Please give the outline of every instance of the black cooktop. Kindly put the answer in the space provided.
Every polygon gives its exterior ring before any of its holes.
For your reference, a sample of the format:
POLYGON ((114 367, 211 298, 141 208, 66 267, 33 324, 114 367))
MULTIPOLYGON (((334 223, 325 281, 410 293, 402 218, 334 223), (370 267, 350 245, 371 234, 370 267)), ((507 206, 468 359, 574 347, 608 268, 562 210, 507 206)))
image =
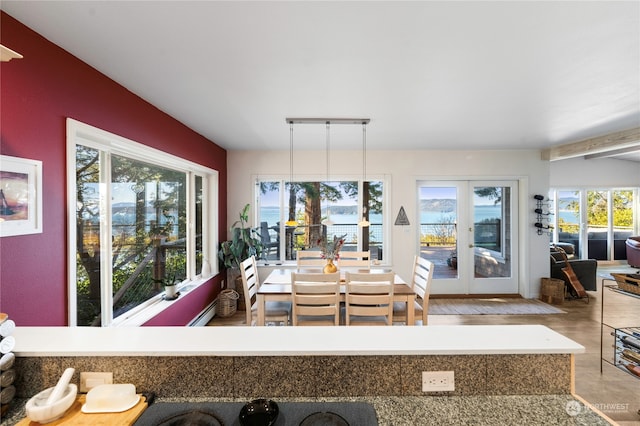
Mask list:
MULTIPOLYGON (((378 422, 375 410, 371 404, 362 402, 280 402, 276 400, 279 410, 279 414, 273 426, 377 426, 378 422)), ((242 426, 238 416, 245 403, 222 402, 174 403, 164 402, 156 402, 147 408, 134 424, 134 426, 181 426, 185 425, 194 426, 242 426)))

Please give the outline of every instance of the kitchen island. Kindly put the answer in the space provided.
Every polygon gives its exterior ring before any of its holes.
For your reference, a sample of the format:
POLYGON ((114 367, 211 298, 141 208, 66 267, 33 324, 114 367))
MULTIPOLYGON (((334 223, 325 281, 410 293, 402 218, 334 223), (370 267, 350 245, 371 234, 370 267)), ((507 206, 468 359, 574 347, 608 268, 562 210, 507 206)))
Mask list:
MULTIPOLYGON (((545 400, 562 401, 560 411, 566 414, 564 405, 573 400, 573 355, 584 351, 584 347, 544 326, 534 325, 456 325, 451 326, 403 327, 192 327, 95 328, 41 327, 18 327, 15 332, 18 378, 15 382, 19 397, 26 398, 55 383, 65 367, 75 367, 77 376, 81 371, 113 371, 115 383, 134 383, 139 391, 154 391, 160 400, 185 399, 216 400, 222 398, 238 400, 266 397, 278 400, 360 399, 373 402, 382 424, 389 406, 389 416, 407 415, 413 408, 401 408, 405 402, 422 414, 440 403, 462 408, 469 400, 469 408, 481 400, 490 405, 530 407, 534 412, 536 406, 550 404, 545 400), (423 392, 422 371, 454 371, 455 390, 446 392, 423 392)), ((547 411, 551 407, 538 407, 547 411)))

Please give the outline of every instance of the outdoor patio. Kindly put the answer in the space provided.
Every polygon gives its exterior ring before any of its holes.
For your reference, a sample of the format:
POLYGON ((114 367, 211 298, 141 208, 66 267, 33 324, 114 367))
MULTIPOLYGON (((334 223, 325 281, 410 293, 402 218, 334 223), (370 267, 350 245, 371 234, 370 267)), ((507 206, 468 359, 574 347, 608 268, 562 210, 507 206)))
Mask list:
POLYGON ((420 256, 434 263, 435 268, 433 278, 438 279, 455 278, 457 275, 457 270, 454 268, 448 265, 447 261, 456 250, 456 246, 452 245, 443 246, 441 245, 436 246, 426 245, 422 245, 420 252, 420 256))

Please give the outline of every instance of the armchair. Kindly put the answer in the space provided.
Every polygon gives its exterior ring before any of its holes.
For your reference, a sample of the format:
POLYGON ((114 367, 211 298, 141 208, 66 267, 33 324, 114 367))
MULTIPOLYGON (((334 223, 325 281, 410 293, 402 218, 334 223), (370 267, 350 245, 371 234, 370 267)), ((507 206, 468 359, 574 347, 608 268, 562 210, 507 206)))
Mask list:
POLYGON ((640 267, 640 236, 629 237, 625 242, 627 255, 627 261, 630 266, 635 267, 640 267))
MULTIPOLYGON (((594 259, 569 259, 568 261, 585 290, 590 291, 597 291, 596 278, 597 261, 594 259)), ((556 251, 552 247, 550 255, 550 267, 551 277, 563 280, 568 288, 572 288, 569 285, 568 280, 562 270, 566 266, 562 254, 556 251)))

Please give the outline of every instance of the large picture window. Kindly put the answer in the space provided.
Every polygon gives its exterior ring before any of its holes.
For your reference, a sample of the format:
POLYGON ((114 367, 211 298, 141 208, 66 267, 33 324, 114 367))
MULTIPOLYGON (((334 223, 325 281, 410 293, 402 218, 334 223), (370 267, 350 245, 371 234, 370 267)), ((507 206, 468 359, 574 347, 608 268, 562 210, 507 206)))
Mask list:
POLYGON ((209 226, 207 220, 214 220, 208 205, 217 182, 216 172, 139 144, 70 120, 69 145, 70 168, 69 178, 73 191, 69 191, 75 216, 70 231, 70 266, 73 286, 71 290, 72 325, 89 326, 108 326, 115 325, 161 300, 165 284, 193 282, 203 276, 203 268, 211 266, 207 259, 215 259, 213 235, 205 231, 215 227, 209 226))
POLYGON ((381 180, 373 180, 365 182, 353 180, 317 181, 297 181, 292 183, 284 180, 265 180, 257 179, 256 184, 257 207, 256 212, 263 249, 262 260, 268 263, 294 261, 298 251, 315 249, 319 239, 345 235, 345 245, 342 250, 370 251, 372 262, 384 261, 386 240, 384 206, 385 182, 381 180), (364 217, 371 224, 367 227, 358 226, 364 217), (296 221, 296 226, 286 226, 288 221, 296 221))
POLYGON ((573 245, 576 257, 594 259, 604 261, 626 261, 626 252, 625 241, 629 236, 636 235, 639 230, 638 189, 632 188, 605 188, 603 189, 555 189, 550 192, 550 198, 557 200, 555 206, 555 226, 553 241, 573 245))

